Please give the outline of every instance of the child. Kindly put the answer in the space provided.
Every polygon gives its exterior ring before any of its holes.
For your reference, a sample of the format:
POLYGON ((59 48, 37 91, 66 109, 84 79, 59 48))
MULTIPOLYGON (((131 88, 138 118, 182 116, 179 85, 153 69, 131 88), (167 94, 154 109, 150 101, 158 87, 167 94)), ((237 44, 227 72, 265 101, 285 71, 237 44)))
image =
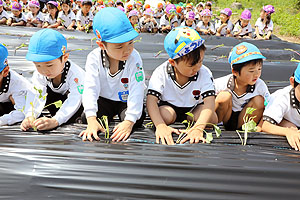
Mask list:
POLYGON ((26 117, 21 124, 21 129, 24 131, 34 127, 38 130, 48 130, 53 129, 65 123, 71 123, 81 116, 83 110, 81 106, 81 96, 83 88, 84 74, 84 70, 68 59, 69 53, 66 52, 67 48, 67 41, 62 34, 52 29, 43 29, 35 33, 32 37, 31 37, 26 58, 28 61, 33 61, 37 69, 34 73, 32 79, 32 84, 37 89, 27 95, 25 114, 26 117), (62 106, 58 109, 53 105, 47 107, 52 117, 42 117, 38 118, 45 106, 52 104, 59 100, 63 102, 62 106), (35 106, 32 108, 31 103, 35 106))
POLYGON ((156 33, 157 33, 158 29, 158 25, 156 21, 153 16, 154 14, 154 13, 151 8, 148 8, 148 10, 147 8, 145 12, 144 10, 143 16, 144 14, 143 18, 141 18, 140 22, 141 32, 156 33))
POLYGON ((163 5, 162 3, 158 3, 157 8, 156 12, 155 10, 155 15, 154 15, 156 19, 160 19, 164 14, 163 5))
POLYGON ((139 13, 135 10, 133 10, 129 12, 128 17, 131 24, 134 29, 139 33, 140 32, 139 19, 138 17, 139 13))
POLYGON ((186 26, 190 27, 194 29, 196 29, 195 18, 195 13, 192 11, 191 11, 187 13, 185 19, 186 17, 185 22, 184 20, 181 24, 181 26, 186 26))
POLYGON ((93 30, 97 37, 98 48, 94 50, 88 55, 86 65, 85 89, 83 95, 83 104, 88 126, 86 130, 82 131, 79 136, 85 141, 87 139, 90 141, 99 140, 97 133, 99 131, 104 132, 104 130, 97 120, 97 118, 101 118, 103 115, 108 116, 108 120, 112 121, 114 116, 118 115, 121 121, 114 129, 111 137, 113 141, 125 141, 129 136, 133 128, 142 125, 145 114, 143 111, 144 83, 144 74, 141 57, 137 51, 133 48, 133 39, 137 37, 138 33, 133 29, 125 14, 118 9, 114 8, 105 8, 96 14, 93 26, 93 30))
POLYGON ((110 0, 109 2, 108 0, 107 7, 114 7, 114 1, 110 0))
POLYGON ((197 4, 196 7, 196 12, 195 10, 196 15, 196 19, 198 20, 202 20, 201 13, 204 8, 204 3, 201 2, 197 4))
POLYGON ((139 14, 139 16, 137 17, 141 18, 143 13, 142 12, 142 7, 143 5, 141 1, 136 1, 138 2, 134 2, 134 8, 139 14))
POLYGON ((5 10, 3 8, 3 2, 4 1, 0 0, 0 24, 6 24, 7 20, 9 17, 9 16, 5 10))
POLYGON ((176 9, 177 14, 178 24, 181 24, 182 21, 184 21, 185 14, 184 16, 183 12, 183 8, 181 6, 177 6, 176 9))
POLYGON ((263 7, 260 13, 260 17, 257 20, 255 24, 255 34, 256 39, 263 39, 267 40, 271 39, 271 37, 273 29, 273 22, 271 19, 271 14, 275 12, 275 10, 273 6, 272 5, 268 5, 263 7))
POLYGON ((186 6, 186 8, 184 12, 184 16, 185 15, 191 11, 193 11, 193 7, 192 4, 188 3, 186 6))
POLYGON ((51 1, 47 2, 47 8, 49 13, 46 15, 45 20, 43 26, 43 28, 56 28, 60 25, 59 24, 57 21, 59 11, 58 10, 58 3, 54 1, 51 1))
POLYGON ((10 15, 8 20, 7 21, 7 25, 10 26, 25 26, 26 24, 26 19, 25 15, 21 12, 22 8, 20 4, 17 2, 12 2, 11 10, 12 12, 10 15))
POLYGON ((264 101, 269 99, 269 92, 267 87, 263 80, 260 79, 263 62, 264 57, 256 46, 247 42, 243 42, 234 47, 229 55, 229 59, 228 60, 232 70, 232 74, 219 78, 215 79, 215 83, 217 95, 216 100, 216 112, 218 116, 218 121, 223 123, 226 130, 236 130, 241 128, 244 123, 243 118, 248 107, 254 108, 256 109, 251 116, 257 116, 253 119, 257 124, 262 116, 264 109, 264 101))
POLYGON ((73 10, 72 11, 74 12, 75 16, 80 9, 81 5, 81 0, 75 0, 75 5, 73 5, 73 10))
POLYGON ((211 11, 207 9, 204 9, 201 14, 202 18, 202 22, 201 20, 197 25, 197 26, 196 30, 201 33, 199 34, 210 35, 214 35, 215 33, 215 29, 213 23, 210 22, 211 16, 211 11))
POLYGON ((232 12, 230 8, 226 8, 222 10, 221 9, 220 16, 220 20, 217 21, 215 26, 216 32, 216 36, 224 36, 228 37, 232 36, 231 32, 233 29, 233 25, 231 21, 230 22, 230 18, 232 14, 232 12))
POLYGON ((26 12, 26 13, 30 11, 28 7, 28 1, 27 0, 23 0, 19 2, 22 7, 22 12, 26 12))
POLYGON ((172 30, 166 37, 164 41, 164 47, 170 58, 164 63, 155 69, 149 82, 147 97, 147 109, 152 121, 156 128, 156 142, 164 144, 173 145, 174 143, 172 136, 173 131, 179 135, 179 131, 167 125, 177 122, 181 122, 187 118, 186 112, 190 112, 194 113, 196 124, 187 132, 187 136, 180 142, 183 143, 190 140, 190 143, 197 143, 200 141, 206 142, 203 136, 203 131, 207 123, 217 123, 217 117, 214 111, 215 105, 214 106, 215 94, 212 72, 206 66, 202 65, 205 51, 204 41, 197 32, 189 27, 179 27, 172 30))
POLYGON ((240 20, 238 20, 234 27, 233 33, 234 37, 239 37, 250 38, 251 40, 252 36, 252 28, 250 23, 251 17, 251 12, 247 9, 242 12, 240 20))
POLYGON ((71 4, 70 0, 63 0, 61 5, 62 11, 59 12, 57 21, 60 26, 57 28, 61 29, 74 30, 76 22, 76 18, 74 12, 69 8, 71 8, 71 4))
POLYGON ((92 6, 92 1, 90 0, 81 0, 81 10, 77 13, 76 17, 77 27, 76 31, 77 30, 83 31, 92 29, 93 15, 91 11, 90 10, 92 6))
POLYGON ((41 28, 44 20, 44 16, 40 10, 40 5, 38 1, 33 0, 29 2, 29 8, 30 12, 27 15, 27 22, 26 26, 31 27, 36 27, 41 28))
POLYGON ((300 135, 299 131, 300 123, 299 112, 300 90, 300 63, 294 73, 294 75, 290 77, 290 85, 273 93, 263 114, 263 118, 262 131, 276 135, 285 136, 287 140, 291 147, 297 150, 300 150, 300 135))
POLYGON ((115 4, 115 8, 116 7, 120 6, 124 8, 124 5, 122 1, 121 0, 117 0, 115 4))
POLYGON ((160 22, 160 27, 162 32, 166 33, 172 30, 172 28, 177 27, 178 25, 178 20, 176 14, 176 6, 172 4, 170 4, 166 7, 165 14, 161 17, 160 22))
POLYGON ((8 52, 5 46, 0 43, 0 126, 7 125, 11 125, 22 121, 25 117, 22 111, 24 109, 27 92, 31 87, 29 82, 23 77, 14 71, 9 69, 9 66, 7 60, 8 52))
POLYGON ((211 11, 212 14, 212 2, 208 1, 207 3, 206 1, 205 8, 206 9, 207 9, 211 11))

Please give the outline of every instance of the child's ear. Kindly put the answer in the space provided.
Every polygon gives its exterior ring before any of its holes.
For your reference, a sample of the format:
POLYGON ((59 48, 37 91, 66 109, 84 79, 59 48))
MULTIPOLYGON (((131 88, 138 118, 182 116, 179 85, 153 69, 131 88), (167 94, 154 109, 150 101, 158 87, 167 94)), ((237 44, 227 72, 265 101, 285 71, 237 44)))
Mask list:
POLYGON ((290 84, 294 89, 294 85, 295 79, 292 75, 289 80, 290 80, 290 84))
POLYGON ((168 60, 170 64, 174 67, 175 65, 175 60, 170 58, 168 60))
POLYGON ((103 50, 106 50, 106 48, 103 42, 99 40, 96 40, 96 44, 103 50))
POLYGON ((232 68, 232 73, 234 76, 238 76, 240 74, 232 68))
POLYGON ((67 61, 69 57, 69 53, 65 53, 63 56, 63 61, 66 62, 67 61))
POLYGON ((6 66, 1 73, 2 73, 3 77, 7 77, 9 72, 9 66, 6 66))

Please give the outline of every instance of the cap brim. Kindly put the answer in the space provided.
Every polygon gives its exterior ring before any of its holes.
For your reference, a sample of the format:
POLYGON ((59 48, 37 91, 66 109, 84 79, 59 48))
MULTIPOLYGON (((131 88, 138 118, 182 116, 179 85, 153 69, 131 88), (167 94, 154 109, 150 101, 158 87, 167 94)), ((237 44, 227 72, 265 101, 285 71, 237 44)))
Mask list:
POLYGON ((259 54, 254 54, 256 55, 253 55, 246 57, 242 59, 237 62, 233 63, 234 64, 238 64, 246 62, 251 60, 260 59, 265 59, 267 58, 259 54))
POLYGON ((44 55, 36 54, 28 52, 26 55, 26 59, 29 61, 38 62, 46 62, 59 58, 60 56, 57 57, 57 56, 44 55))
POLYGON ((131 31, 126 33, 114 38, 109 40, 105 40, 105 42, 112 43, 124 43, 132 40, 136 38, 139 34, 133 29, 131 31))

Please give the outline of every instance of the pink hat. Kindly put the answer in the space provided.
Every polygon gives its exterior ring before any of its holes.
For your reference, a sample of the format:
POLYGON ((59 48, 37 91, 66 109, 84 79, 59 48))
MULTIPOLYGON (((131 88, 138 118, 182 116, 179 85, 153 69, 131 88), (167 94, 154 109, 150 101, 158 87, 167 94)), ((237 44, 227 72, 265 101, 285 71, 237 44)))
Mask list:
POLYGON ((186 19, 195 20, 195 13, 192 11, 188 12, 186 15, 186 19))
POLYGON ((12 11, 16 10, 14 11, 21 11, 22 7, 18 2, 12 2, 11 9, 12 11))
POLYGON ((241 19, 248 20, 250 20, 252 15, 251 16, 251 12, 249 10, 245 9, 242 13, 241 15, 241 19))
POLYGON ((226 8, 220 11, 222 12, 219 13, 227 15, 229 18, 232 14, 232 10, 230 8, 226 8))
POLYGON ((266 5, 268 6, 263 6, 263 9, 267 14, 271 14, 275 12, 275 8, 271 5, 266 5))
POLYGON ((201 16, 212 16, 212 14, 210 10, 209 9, 205 9, 201 12, 201 16))
POLYGON ((116 7, 125 13, 125 9, 121 6, 118 6, 116 7))
POLYGON ((133 16, 137 16, 140 14, 135 10, 131 10, 128 15, 128 19, 129 18, 133 16))
POLYGON ((176 14, 176 6, 174 4, 170 4, 166 7, 166 12, 169 14, 173 13, 171 14, 176 14))
POLYGON ((54 1, 50 1, 48 2, 47 3, 47 4, 51 4, 55 6, 56 7, 58 7, 58 3, 54 1))
POLYGON ((0 0, 0 6, 3 6, 3 2, 4 1, 0 0))
POLYGON ((38 1, 33 0, 31 1, 30 1, 28 5, 30 6, 28 7, 36 7, 40 8, 40 5, 38 1))
POLYGON ((207 4, 205 5, 212 6, 212 2, 209 1, 205 3, 207 4))
POLYGON ((143 13, 145 15, 153 16, 154 13, 151 8, 146 9, 143 13))

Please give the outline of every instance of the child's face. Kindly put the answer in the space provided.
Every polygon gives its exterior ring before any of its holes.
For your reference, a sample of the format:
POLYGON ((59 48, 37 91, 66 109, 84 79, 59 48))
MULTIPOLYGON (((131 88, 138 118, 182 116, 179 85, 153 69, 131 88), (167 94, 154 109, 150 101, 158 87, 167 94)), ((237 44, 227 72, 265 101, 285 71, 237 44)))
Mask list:
POLYGON ((206 24, 210 21, 211 17, 209 16, 203 16, 202 19, 205 24, 206 24))
POLYGON ((223 23, 226 23, 229 18, 228 16, 222 13, 221 15, 220 13, 220 18, 223 23))
POLYGON ((290 82, 291 86, 295 89, 295 95, 297 100, 300 101, 300 84, 298 84, 295 88, 294 86, 295 82, 295 78, 293 77, 294 76, 290 77, 290 82))
POLYGON ((69 11, 70 7, 68 4, 62 4, 62 9, 65 13, 69 11))
MULTIPOLYGON (((29 9, 33 14, 36 14, 38 12, 39 8, 35 6, 30 6, 29 9)), ((48 6, 47 5, 47 7, 48 7, 48 6)))
POLYGON ((194 21, 195 20, 190 19, 186 19, 186 25, 190 27, 191 27, 194 21))
POLYGON ((131 23, 132 25, 133 23, 133 25, 138 23, 138 16, 131 16, 133 17, 129 17, 131 18, 129 19, 131 23))
POLYGON ((0 73, 0 83, 4 82, 3 81, 3 78, 7 76, 9 71, 9 67, 7 65, 0 73))
POLYGON ((144 18, 147 19, 151 18, 151 16, 149 15, 144 15, 144 18))
POLYGON ((204 7, 200 6, 197 8, 198 12, 199 12, 203 10, 203 8, 204 7))
POLYGON ((167 14, 169 13, 166 14, 167 16, 170 20, 174 18, 175 15, 173 14, 167 14))
POLYGON ((49 7, 48 8, 49 14, 53 16, 56 14, 57 10, 57 8, 49 7))
POLYGON ((13 15, 17 17, 20 15, 21 11, 17 10, 12 10, 13 15))
POLYGON ((28 1, 26 0, 22 0, 23 3, 26 3, 28 1))
POLYGON ((0 6, 0 12, 4 11, 3 10, 3 6, 0 6))
POLYGON ((211 10, 211 6, 207 5, 206 4, 205 9, 207 9, 211 10))
POLYGON ((54 79, 56 77, 60 75, 64 67, 64 57, 62 61, 60 58, 59 58, 46 62, 34 62, 35 65, 38 72, 42 75, 50 79, 54 79))
POLYGON ((131 41, 123 43, 106 43, 106 45, 104 45, 104 49, 105 49, 109 57, 115 60, 124 61, 126 61, 129 57, 131 54, 133 50, 134 46, 133 40, 131 40, 131 41))
POLYGON ((192 8, 191 7, 187 7, 186 10, 188 12, 192 10, 192 8))
POLYGON ((91 6, 86 4, 82 6, 81 5, 82 13, 86 14, 89 13, 89 12, 91 8, 91 6))
POLYGON ((259 77, 260 79, 262 67, 262 62, 260 63, 258 62, 255 64, 251 62, 250 63, 246 65, 241 69, 240 73, 234 71, 234 70, 232 71, 233 75, 235 75, 240 83, 244 83, 246 85, 254 85, 256 82, 259 77))
POLYGON ((79 7, 81 5, 81 1, 76 1, 76 3, 79 7))
POLYGON ((197 74, 197 73, 200 69, 202 65, 203 60, 205 52, 206 51, 201 50, 200 53, 201 58, 198 63, 192 66, 191 65, 187 60, 178 61, 180 62, 176 63, 174 60, 174 62, 170 62, 170 58, 169 61, 175 68, 176 69, 175 72, 178 73, 179 77, 183 77, 188 78, 192 77, 197 74))
POLYGON ((250 21, 250 20, 241 19, 241 25, 242 27, 246 27, 250 21))
POLYGON ((260 18, 263 19, 265 19, 266 15, 266 12, 263 10, 261 10, 260 14, 260 18))

